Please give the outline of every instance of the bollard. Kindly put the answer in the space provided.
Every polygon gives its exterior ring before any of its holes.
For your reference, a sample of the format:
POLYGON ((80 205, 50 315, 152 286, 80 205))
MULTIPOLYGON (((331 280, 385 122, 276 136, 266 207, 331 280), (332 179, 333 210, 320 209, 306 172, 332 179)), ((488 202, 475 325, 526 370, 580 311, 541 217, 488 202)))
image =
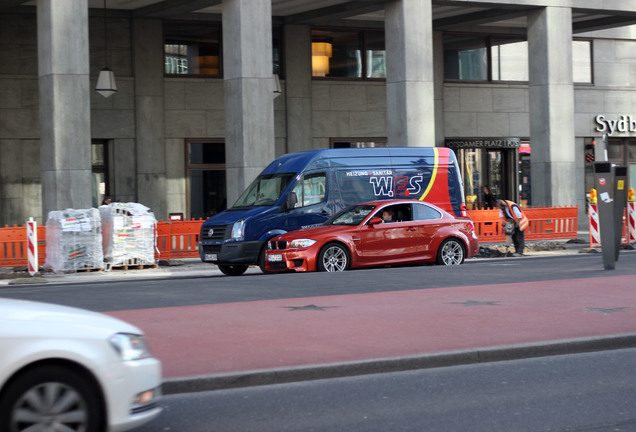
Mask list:
POLYGON ((628 227, 627 232, 628 244, 630 244, 636 240, 636 215, 634 189, 629 187, 627 201, 627 221, 628 227))
POLYGON ((34 276, 38 271, 38 262, 37 239, 37 222, 31 216, 26 225, 27 232, 28 252, 28 271, 31 276, 34 276))
POLYGON ((589 194, 590 196, 590 202, 588 214, 589 216, 590 245, 590 248, 601 246, 599 230, 599 218, 598 213, 597 194, 596 189, 591 189, 589 194))

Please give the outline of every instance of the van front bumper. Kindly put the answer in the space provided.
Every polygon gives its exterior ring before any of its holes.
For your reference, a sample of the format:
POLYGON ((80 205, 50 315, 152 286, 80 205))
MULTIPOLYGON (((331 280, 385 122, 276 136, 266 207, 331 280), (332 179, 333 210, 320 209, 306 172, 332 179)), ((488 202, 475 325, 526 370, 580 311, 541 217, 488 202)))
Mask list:
POLYGON ((199 247, 199 251, 200 257, 203 262, 208 262, 216 264, 234 264, 253 265, 257 264, 260 252, 265 243, 262 241, 250 241, 246 242, 236 242, 220 244, 213 244, 213 242, 200 242, 199 247))

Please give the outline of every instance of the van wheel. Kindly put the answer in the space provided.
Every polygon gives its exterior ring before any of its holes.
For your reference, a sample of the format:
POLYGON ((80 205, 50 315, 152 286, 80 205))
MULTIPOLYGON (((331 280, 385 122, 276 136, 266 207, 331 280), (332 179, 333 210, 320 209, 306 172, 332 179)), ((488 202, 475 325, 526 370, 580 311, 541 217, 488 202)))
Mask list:
POLYGON ((447 239, 441 244, 437 254, 437 264, 450 266, 451 265, 459 265, 463 263, 465 257, 465 253, 463 244, 459 240, 452 238, 447 239))
POLYGON ((45 365, 30 370, 19 376, 8 385, 0 402, 0 430, 4 431, 49 430, 63 430, 71 432, 95 432, 103 430, 103 410, 98 396, 99 390, 80 375, 63 366, 45 365))
POLYGON ((239 276, 243 274, 247 270, 248 266, 246 265, 218 265, 219 270, 224 274, 228 276, 239 276))
POLYGON ((321 249, 318 258, 317 266, 319 271, 334 272, 346 271, 350 265, 350 255, 347 248, 337 243, 329 243, 321 249))

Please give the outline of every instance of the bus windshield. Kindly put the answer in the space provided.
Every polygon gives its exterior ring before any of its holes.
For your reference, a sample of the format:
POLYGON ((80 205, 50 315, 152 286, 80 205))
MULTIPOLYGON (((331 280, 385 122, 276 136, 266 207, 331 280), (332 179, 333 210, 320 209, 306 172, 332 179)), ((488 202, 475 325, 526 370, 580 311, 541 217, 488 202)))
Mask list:
POLYGON ((277 173, 279 174, 259 175, 254 181, 243 193, 236 202, 233 207, 268 206, 274 205, 278 200, 296 174, 294 173, 277 173))

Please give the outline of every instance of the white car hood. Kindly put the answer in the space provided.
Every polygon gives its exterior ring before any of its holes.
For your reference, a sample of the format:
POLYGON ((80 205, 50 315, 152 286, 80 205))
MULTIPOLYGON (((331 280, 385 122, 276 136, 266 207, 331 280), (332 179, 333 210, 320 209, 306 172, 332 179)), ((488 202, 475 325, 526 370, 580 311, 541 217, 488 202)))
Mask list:
POLYGON ((32 324, 36 324, 40 327, 48 323, 55 327, 73 326, 77 329, 90 330, 103 330, 107 333, 123 332, 128 333, 141 334, 140 330, 136 327, 118 319, 102 314, 81 309, 53 304, 29 301, 0 298, 0 324, 0 332, 4 333, 3 326, 6 330, 5 325, 11 325, 28 327, 32 324))

